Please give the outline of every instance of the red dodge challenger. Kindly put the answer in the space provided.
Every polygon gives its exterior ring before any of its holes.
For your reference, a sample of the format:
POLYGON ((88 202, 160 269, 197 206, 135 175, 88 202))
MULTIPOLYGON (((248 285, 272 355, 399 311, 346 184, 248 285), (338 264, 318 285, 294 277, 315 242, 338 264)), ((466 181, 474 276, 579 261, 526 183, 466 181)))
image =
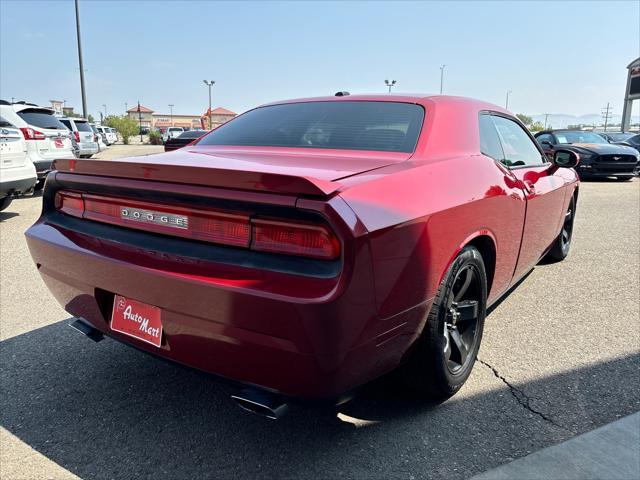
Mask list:
POLYGON ((173 152, 116 160, 58 160, 45 185, 42 216, 26 233, 29 249, 44 281, 63 307, 76 318, 72 325, 96 341, 105 335, 153 354, 233 380, 244 387, 233 397, 245 408, 272 418, 280 416, 290 398, 340 399, 371 380, 399 367, 410 388, 440 400, 456 393, 469 376, 479 350, 487 308, 499 300, 545 256, 561 261, 569 251, 579 183, 574 169, 579 160, 577 153, 558 148, 550 161, 527 130, 512 114, 494 105, 460 97, 400 95, 352 96, 343 91, 333 97, 284 101, 258 107, 221 126, 185 148, 173 152))

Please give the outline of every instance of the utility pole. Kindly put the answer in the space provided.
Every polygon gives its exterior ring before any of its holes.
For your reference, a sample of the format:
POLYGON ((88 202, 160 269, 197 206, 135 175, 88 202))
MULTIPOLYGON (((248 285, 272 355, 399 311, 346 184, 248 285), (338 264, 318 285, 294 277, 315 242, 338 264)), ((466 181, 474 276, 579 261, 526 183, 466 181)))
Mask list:
POLYGON ((394 85, 395 87, 396 81, 397 80, 388 81, 390 80, 385 79, 385 84, 386 84, 388 88, 388 92, 391 93, 391 90, 394 85))
POLYGON ((546 130, 547 126, 547 122, 549 114, 547 113, 544 114, 545 118, 544 125, 544 130, 546 130))
POLYGON ((608 102, 606 106, 603 110, 602 113, 603 118, 604 116, 604 130, 606 133, 608 125, 608 121, 611 115, 611 112, 612 108, 610 107, 610 103, 608 102))
POLYGON ((443 92, 443 76, 446 65, 445 66, 444 64, 440 66, 441 75, 440 82, 440 93, 442 96, 443 92))
POLYGON ((139 127, 140 137, 141 145, 143 142, 143 138, 142 129, 141 122, 142 124, 142 119, 139 100, 138 99, 137 108, 139 120, 139 127))
POLYGON ((168 104, 168 105, 170 108, 170 126, 174 127, 173 126, 173 110, 174 104, 168 104))
POLYGON ((87 107, 85 86, 84 77, 84 72, 82 52, 81 41, 80 25, 79 14, 79 0, 75 0, 75 6, 76 24, 77 36, 78 54, 80 74, 81 92, 82 98, 83 118, 87 118, 87 107))
POLYGON ((127 115, 128 109, 128 103, 126 102, 124 102, 125 106, 125 116, 127 115))
POLYGON ((506 92, 506 96, 505 109, 508 110, 509 98, 509 97, 512 92, 513 91, 509 90, 506 92))
POLYGON ((106 104, 102 104, 103 108, 104 106, 105 114, 105 119, 108 115, 107 110, 107 106, 106 104))
POLYGON ((209 122, 209 130, 213 129, 212 128, 212 113, 211 106, 212 108, 211 93, 211 88, 215 83, 216 82, 212 80, 206 81, 208 80, 203 80, 204 84, 208 86, 209 96, 209 108, 208 112, 209 122))

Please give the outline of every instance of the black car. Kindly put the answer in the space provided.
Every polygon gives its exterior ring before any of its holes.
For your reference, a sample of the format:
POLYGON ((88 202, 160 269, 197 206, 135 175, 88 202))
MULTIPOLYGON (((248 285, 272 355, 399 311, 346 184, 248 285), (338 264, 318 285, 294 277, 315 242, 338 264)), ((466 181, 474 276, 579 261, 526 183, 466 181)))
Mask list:
POLYGON ((619 144, 626 144, 628 139, 634 136, 634 133, 614 132, 596 132, 601 136, 610 143, 619 144))
POLYGON ((640 153, 627 145, 611 144, 601 136, 595 132, 576 130, 548 130, 536 133, 535 137, 545 153, 549 158, 553 158, 556 147, 577 152, 580 157, 580 163, 576 169, 581 178, 592 177, 615 177, 619 180, 629 180, 635 176, 640 168, 640 153))
POLYGON ((178 149, 183 147, 189 144, 198 138, 209 132, 202 130, 188 130, 179 135, 178 137, 174 138, 169 137, 169 138, 165 143, 165 151, 170 151, 178 149))
POLYGON ((624 145, 627 145, 639 151, 640 153, 640 134, 636 134, 631 137, 620 143, 624 145))

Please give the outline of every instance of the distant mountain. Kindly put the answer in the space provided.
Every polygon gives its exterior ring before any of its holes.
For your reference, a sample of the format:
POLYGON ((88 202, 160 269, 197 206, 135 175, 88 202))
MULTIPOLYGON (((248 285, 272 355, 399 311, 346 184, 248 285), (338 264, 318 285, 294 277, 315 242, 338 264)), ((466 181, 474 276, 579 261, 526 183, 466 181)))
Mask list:
MULTIPOLYGON (((547 120, 547 127, 551 126, 554 128, 565 128, 570 125, 594 125, 598 126, 603 125, 604 120, 601 114, 587 114, 578 116, 574 115, 559 113, 561 114, 549 114, 547 120)), ((621 115, 612 114, 607 124, 611 125, 621 123, 622 119, 621 115)), ((538 114, 536 115, 531 115, 534 122, 541 122, 544 126, 545 120, 545 114, 538 114)))

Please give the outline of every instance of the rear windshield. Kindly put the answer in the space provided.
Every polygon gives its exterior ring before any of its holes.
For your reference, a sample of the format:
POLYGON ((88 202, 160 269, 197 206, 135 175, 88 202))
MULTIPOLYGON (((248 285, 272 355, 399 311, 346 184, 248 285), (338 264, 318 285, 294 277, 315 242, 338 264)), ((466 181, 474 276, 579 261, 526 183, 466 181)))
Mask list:
POLYGON ((404 103, 356 101, 341 101, 337 102, 309 102, 268 106, 255 109, 217 128, 197 143, 201 145, 276 146, 379 151, 412 152, 415 148, 424 117, 424 110, 420 105, 404 103))
POLYGON ((53 112, 37 109, 27 109, 16 112, 26 123, 32 126, 49 129, 66 130, 66 127, 54 116, 53 112))
POLYGON ((92 130, 90 126, 87 122, 83 122, 75 121, 76 127, 78 131, 85 132, 92 132, 92 130))

